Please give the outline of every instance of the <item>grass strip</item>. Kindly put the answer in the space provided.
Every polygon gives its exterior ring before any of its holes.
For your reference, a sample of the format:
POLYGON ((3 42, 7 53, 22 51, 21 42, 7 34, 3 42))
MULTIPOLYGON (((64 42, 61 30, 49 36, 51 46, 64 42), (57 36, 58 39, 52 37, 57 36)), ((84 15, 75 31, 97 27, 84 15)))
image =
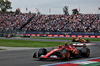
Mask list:
MULTIPOLYGON (((62 42, 57 42, 43 41, 38 41, 24 40, 18 40, 4 39, 0 39, 0 46, 13 47, 55 47, 60 45, 64 45, 66 43, 62 42)), ((70 44, 73 42, 68 42, 70 44)))
MULTIPOLYGON (((72 40, 72 38, 68 38, 62 37, 64 38, 58 37, 29 37, 32 39, 46 39, 59 40, 72 40)), ((91 41, 100 41, 100 38, 84 38, 82 39, 87 39, 91 41)))
POLYGON ((1 49, 0 47, 0 50, 4 50, 6 49, 1 49))

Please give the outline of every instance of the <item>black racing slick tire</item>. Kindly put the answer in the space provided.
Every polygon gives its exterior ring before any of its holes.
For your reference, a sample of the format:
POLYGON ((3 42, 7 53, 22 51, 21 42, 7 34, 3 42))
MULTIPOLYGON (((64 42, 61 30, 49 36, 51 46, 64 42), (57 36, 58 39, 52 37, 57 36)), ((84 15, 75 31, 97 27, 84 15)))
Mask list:
POLYGON ((65 49, 65 50, 62 51, 62 60, 70 60, 70 55, 71 57, 70 52, 70 51, 65 49))
POLYGON ((47 54, 47 50, 44 48, 42 48, 38 50, 38 57, 40 57, 42 55, 46 55, 47 54))
POLYGON ((75 42, 75 39, 73 39, 72 42, 75 42))
POLYGON ((36 58, 36 51, 33 55, 33 58, 36 58))
POLYGON ((90 55, 90 49, 86 47, 83 47, 81 51, 82 51, 82 57, 89 57, 90 55))
POLYGON ((87 38, 86 43, 90 43, 90 42, 87 38))

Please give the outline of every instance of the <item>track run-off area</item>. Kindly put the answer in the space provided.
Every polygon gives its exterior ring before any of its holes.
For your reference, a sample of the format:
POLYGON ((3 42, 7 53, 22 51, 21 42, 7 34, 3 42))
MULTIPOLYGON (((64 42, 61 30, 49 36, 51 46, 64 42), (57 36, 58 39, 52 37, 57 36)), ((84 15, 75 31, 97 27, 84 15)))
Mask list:
MULTIPOLYGON (((88 58, 82 58, 72 59, 69 61, 56 60, 50 59, 42 61, 41 61, 37 58, 33 58, 33 53, 39 49, 40 48, 34 48, 30 47, 32 48, 26 47, 3 47, 1 46, 0 48, 6 49, 8 50, 0 50, 0 66, 51 66, 49 65, 55 66, 53 65, 60 63, 58 64, 67 63, 77 62, 75 63, 82 61, 86 60, 86 61, 95 59, 99 59, 100 61, 100 50, 99 52, 100 48, 100 42, 98 41, 91 41, 91 43, 89 43, 94 45, 87 45, 90 49, 90 57, 88 58)), ((64 42, 67 40, 58 40, 44 39, 15 39, 11 38, 11 39, 16 40, 25 40, 40 41, 47 41, 60 42, 64 42)), ((0 38, 1 39, 8 39, 6 38, 0 38)), ((68 42, 71 42, 69 39, 68 42)), ((89 62, 89 63, 93 63, 91 62, 93 61, 89 62)), ((51 48, 46 48, 49 49, 51 48)))

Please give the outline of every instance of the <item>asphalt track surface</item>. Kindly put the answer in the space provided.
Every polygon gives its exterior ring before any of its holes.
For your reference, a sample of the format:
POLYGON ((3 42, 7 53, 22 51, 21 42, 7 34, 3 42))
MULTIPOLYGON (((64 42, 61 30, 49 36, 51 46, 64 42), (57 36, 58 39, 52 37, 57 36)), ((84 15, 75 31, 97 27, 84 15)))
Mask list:
MULTIPOLYGON (((33 48, 26 48, 28 49, 23 48, 25 49, 17 48, 16 49, 12 50, 14 49, 10 50, 1 50, 0 53, 0 66, 37 66, 50 64, 64 62, 69 62, 69 61, 55 60, 51 60, 41 61, 37 58, 32 58, 34 52, 38 50, 40 48, 35 48, 31 49, 33 48)), ((88 46, 89 47, 91 51, 90 50, 91 53, 89 59, 90 57, 91 58, 100 57, 100 42, 99 41, 95 42, 96 41, 92 41, 90 42, 95 44, 96 45, 88 46)), ((61 42, 65 42, 65 40, 51 40, 37 39, 16 39, 19 40, 26 40, 41 41, 56 41, 59 42, 57 41, 61 42)), ((80 60, 87 59, 88 59, 88 58, 79 58, 77 59, 71 59, 70 61, 80 60)), ((0 39, 4 39, 6 38, 2 38, 0 39)), ((15 38, 14 40, 16 40, 15 38)))

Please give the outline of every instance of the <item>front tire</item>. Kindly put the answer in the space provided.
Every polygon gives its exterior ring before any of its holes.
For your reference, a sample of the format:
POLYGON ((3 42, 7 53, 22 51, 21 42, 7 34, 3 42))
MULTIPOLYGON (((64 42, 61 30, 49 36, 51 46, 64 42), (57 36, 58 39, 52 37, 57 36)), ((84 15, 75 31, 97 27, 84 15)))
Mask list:
MULTIPOLYGON (((42 49, 39 49, 38 53, 38 57, 40 57, 42 55, 46 55, 47 54, 47 50, 44 48, 40 48, 42 49)), ((39 58, 41 60, 45 60, 43 58, 39 58)))
POLYGON ((36 58, 36 51, 33 55, 33 58, 36 58))
POLYGON ((39 49, 38 53, 38 57, 40 57, 42 55, 46 55, 47 54, 47 50, 44 48, 40 48, 42 49, 39 49))

